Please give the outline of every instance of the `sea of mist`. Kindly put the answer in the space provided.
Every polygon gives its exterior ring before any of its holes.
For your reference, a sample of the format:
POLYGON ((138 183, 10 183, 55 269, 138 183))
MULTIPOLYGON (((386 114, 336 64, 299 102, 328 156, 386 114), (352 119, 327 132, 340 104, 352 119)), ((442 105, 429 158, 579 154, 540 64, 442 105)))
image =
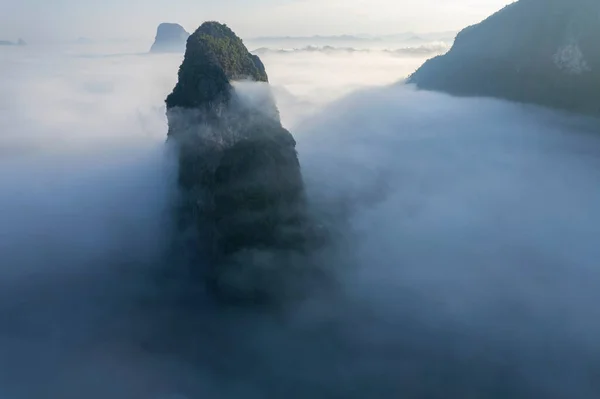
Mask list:
POLYGON ((165 270, 177 263, 170 249, 172 207, 177 198, 175 161, 167 145, 164 98, 174 86, 182 54, 147 55, 142 44, 92 44, 0 49, 0 395, 4 399, 62 399, 331 397, 358 398, 597 398, 600 394, 600 313, 598 309, 600 213, 600 133, 597 120, 490 99, 466 99, 419 91, 398 83, 425 59, 387 55, 381 52, 344 54, 270 53, 263 55, 284 124, 295 135, 311 205, 326 220, 335 220, 336 244, 313 259, 334 273, 336 286, 282 312, 214 307, 199 287, 166 284, 165 270))

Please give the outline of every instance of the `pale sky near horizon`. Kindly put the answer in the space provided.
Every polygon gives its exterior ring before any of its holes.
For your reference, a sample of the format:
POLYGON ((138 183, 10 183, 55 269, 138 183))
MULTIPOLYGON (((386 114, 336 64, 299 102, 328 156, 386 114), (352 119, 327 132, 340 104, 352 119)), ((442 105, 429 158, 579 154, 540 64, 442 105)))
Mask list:
POLYGON ((114 38, 137 38, 152 37, 159 22, 178 22, 191 32, 204 20, 216 20, 226 23, 243 37, 290 35, 297 36, 320 34, 324 35, 347 34, 391 34, 409 31, 420 32, 434 32, 456 30, 477 22, 514 0, 174 0, 0 0, 0 40, 16 40, 19 36, 29 41, 66 40, 87 37, 95 39, 114 38))

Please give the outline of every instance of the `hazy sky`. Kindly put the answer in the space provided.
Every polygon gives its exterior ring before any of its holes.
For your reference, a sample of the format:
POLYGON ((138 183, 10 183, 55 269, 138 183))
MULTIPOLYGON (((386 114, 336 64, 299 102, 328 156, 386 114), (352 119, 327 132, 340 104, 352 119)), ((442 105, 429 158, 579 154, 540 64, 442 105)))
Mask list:
POLYGON ((513 0, 102 0, 0 0, 0 39, 11 40, 21 37, 29 41, 77 38, 83 36, 94 38, 141 38, 153 36, 157 24, 161 22, 178 22, 191 31, 204 20, 213 19, 227 23, 243 37, 270 35, 297 35, 357 33, 384 34, 403 32, 409 30, 418 32, 456 30, 480 20, 513 0))

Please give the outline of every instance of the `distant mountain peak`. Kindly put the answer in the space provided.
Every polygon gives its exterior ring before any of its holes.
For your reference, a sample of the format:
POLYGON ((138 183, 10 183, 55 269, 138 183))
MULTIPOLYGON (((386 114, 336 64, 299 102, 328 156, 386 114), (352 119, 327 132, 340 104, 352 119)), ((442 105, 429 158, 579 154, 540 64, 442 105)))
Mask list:
POLYGON ((183 52, 185 49, 186 41, 190 34, 180 25, 175 23, 161 23, 157 28, 155 40, 151 48, 150 52, 183 52))

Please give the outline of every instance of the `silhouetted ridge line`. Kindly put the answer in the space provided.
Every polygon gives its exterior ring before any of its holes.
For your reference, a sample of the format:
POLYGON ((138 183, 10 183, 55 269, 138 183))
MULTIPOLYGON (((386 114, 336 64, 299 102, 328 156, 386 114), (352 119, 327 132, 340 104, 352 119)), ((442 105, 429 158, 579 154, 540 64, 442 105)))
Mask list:
POLYGON ((506 7, 477 25, 470 26, 459 33, 451 50, 446 54, 429 60, 410 77, 409 81, 423 89, 442 91, 461 96, 489 96, 527 103, 531 103, 583 113, 600 115, 600 48, 597 44, 597 39, 600 35, 600 3, 596 0, 521 0, 506 7))

